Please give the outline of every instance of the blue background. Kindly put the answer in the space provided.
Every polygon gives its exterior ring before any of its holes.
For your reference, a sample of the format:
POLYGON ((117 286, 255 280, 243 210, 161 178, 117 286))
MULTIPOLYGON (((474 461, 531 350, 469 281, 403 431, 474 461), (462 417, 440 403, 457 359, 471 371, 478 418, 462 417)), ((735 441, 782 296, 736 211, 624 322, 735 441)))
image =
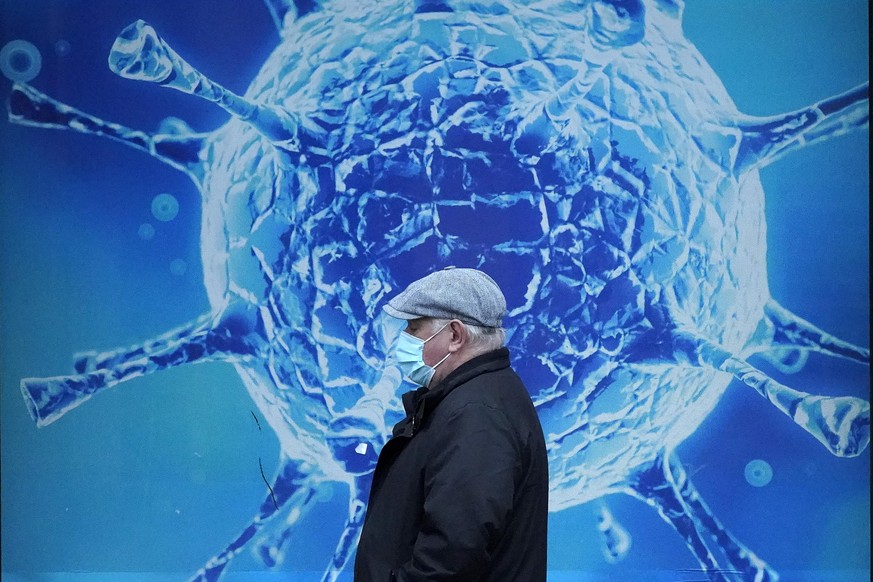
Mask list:
MULTIPOLYGON (((3 579, 35 579, 35 572, 155 572, 155 579, 186 577, 234 537, 253 515, 265 491, 258 464, 270 475, 279 453, 274 435, 257 429, 242 383, 227 363, 182 367, 131 381, 100 395, 54 424, 39 430, 32 424, 17 386, 22 377, 68 374, 73 352, 131 344, 159 334, 208 310, 199 262, 199 193, 185 176, 140 153, 112 142, 78 134, 14 126, 0 123, 0 363, 2 390, 2 535, 3 579), (175 220, 160 223, 151 214, 152 197, 164 192, 174 194, 181 207, 175 220), (157 230, 152 240, 141 240, 136 231, 146 222, 157 230), (187 265, 184 274, 172 274, 169 264, 180 259, 187 265)), ((677 452, 712 510, 736 536, 790 580, 868 580, 870 566, 869 448, 859 459, 838 459, 750 390, 734 384, 715 411, 677 452), (744 466, 755 458, 771 464, 774 478, 766 487, 752 488, 743 477, 744 466)), ((259 1, 0 2, 0 47, 18 37, 34 43, 43 55, 43 69, 32 84, 62 102, 130 127, 152 130, 169 114, 183 119, 197 130, 210 131, 227 120, 224 111, 189 96, 114 76, 105 61, 117 33, 138 17, 152 23, 192 65, 241 94, 279 38, 266 9, 259 1), (55 50, 59 39, 69 42, 69 52, 55 50)), ((869 346, 869 133, 864 130, 792 153, 762 171, 768 226, 768 258, 771 293, 782 305, 845 340, 869 346)), ((714 69, 741 111, 756 116, 795 110, 864 82, 868 75, 868 4, 858 0, 789 2, 688 2, 684 20, 686 34, 714 69)), ((595 579, 699 579, 698 565, 677 535, 651 509, 630 498, 614 496, 606 500, 619 523, 634 537, 627 559, 608 565, 600 553, 594 503, 551 515, 550 579, 581 579, 585 570, 595 579)), ((324 500, 298 526, 283 569, 310 572, 317 579, 330 557, 346 511, 346 492, 338 486, 323 491, 324 500)), ((787 378, 760 364, 794 388, 822 394, 851 394, 869 399, 869 368, 813 354, 803 371, 787 378)), ((261 569, 246 552, 230 565, 233 572, 261 569)), ((0 93, 8 94, 12 83, 3 78, 0 93)))

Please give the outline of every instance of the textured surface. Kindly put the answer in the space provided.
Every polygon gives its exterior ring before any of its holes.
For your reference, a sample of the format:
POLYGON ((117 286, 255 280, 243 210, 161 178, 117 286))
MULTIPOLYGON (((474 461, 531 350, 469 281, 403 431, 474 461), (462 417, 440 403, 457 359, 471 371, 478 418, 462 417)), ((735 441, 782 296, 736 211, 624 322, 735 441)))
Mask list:
MULTIPOLYGON (((249 106, 228 106, 249 121, 234 120, 196 144, 157 137, 150 143, 120 127, 114 134, 168 158, 192 174, 203 192, 202 258, 212 314, 143 348, 91 355, 80 360, 78 377, 24 382, 35 415, 51 422, 86 394, 141 373, 208 358, 234 361, 251 395, 277 435, 288 463, 278 482, 292 496, 291 513, 312 501, 304 492, 323 479, 348 482, 369 470, 388 427, 398 416, 397 373, 381 366, 394 329, 380 318, 378 303, 430 269, 449 264, 484 267, 504 286, 509 302, 510 342, 540 410, 552 451, 553 509, 563 509, 615 491, 634 491, 654 500, 662 479, 682 473, 676 466, 651 472, 714 408, 731 377, 719 369, 726 359, 766 349, 777 342, 814 349, 808 336, 779 337, 794 321, 767 301, 763 194, 755 168, 800 137, 819 139, 843 130, 824 116, 839 112, 846 127, 866 124, 866 90, 796 119, 754 122, 739 115, 720 83, 681 33, 678 7, 665 3, 454 3, 413 14, 415 5, 360 2, 353 6, 329 4, 286 24, 281 43, 246 93, 250 100, 273 108, 253 121, 249 106)), ((227 105, 231 100, 177 59, 178 75, 169 80, 162 73, 175 59, 145 51, 158 73, 139 76, 227 105)), ((26 106, 43 98, 22 88, 12 102, 17 115, 40 124, 77 127, 106 134, 59 104, 43 117, 26 106)), ((772 399, 803 399, 756 377, 748 381, 772 399)), ((688 532, 709 513, 683 507, 688 532)), ((838 423, 835 432, 846 441, 864 439, 838 423)), ((749 369, 733 364, 723 369, 748 379, 749 369)), ((848 346, 842 354, 864 360, 865 352, 848 346)), ((829 424, 827 409, 808 424, 829 424)), ((348 534, 354 536, 354 506, 348 534)))

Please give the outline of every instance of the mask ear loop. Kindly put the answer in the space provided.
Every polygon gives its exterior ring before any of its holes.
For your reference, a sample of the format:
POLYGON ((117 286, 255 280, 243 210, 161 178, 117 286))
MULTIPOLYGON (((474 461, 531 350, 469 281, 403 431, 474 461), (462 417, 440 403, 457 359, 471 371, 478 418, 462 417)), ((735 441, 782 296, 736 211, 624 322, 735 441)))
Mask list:
MULTIPOLYGON (((453 352, 448 352, 443 358, 432 366, 430 367, 434 370, 448 358, 453 352)), ((434 337, 438 334, 449 325, 450 325, 451 321, 449 321, 436 332, 426 340, 423 342, 425 343, 434 337)))
POLYGON ((432 366, 430 366, 434 369, 446 360, 451 354, 451 352, 449 352, 438 362, 432 366))
POLYGON ((429 337, 427 339, 423 340, 422 344, 426 343, 435 337, 452 322, 450 321, 446 323, 445 323, 442 327, 429 337))

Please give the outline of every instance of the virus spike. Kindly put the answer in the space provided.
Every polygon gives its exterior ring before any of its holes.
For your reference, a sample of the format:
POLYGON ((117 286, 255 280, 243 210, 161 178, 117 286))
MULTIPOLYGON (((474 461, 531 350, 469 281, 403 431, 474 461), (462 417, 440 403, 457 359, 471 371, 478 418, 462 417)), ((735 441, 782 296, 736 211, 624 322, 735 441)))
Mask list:
POLYGON ((253 351, 247 340, 255 322, 244 310, 230 306, 218 318, 205 316, 141 346, 85 356, 76 363, 79 374, 46 378, 26 378, 21 381, 21 390, 31 415, 39 427, 46 426, 89 399, 97 392, 134 378, 184 364, 229 360, 253 351))
POLYGON ((833 454, 840 457, 854 457, 860 455, 870 443, 870 404, 861 398, 847 396, 831 397, 814 395, 793 389, 780 383, 742 359, 705 340, 691 337, 678 337, 673 348, 701 365, 729 373, 757 392, 818 440, 833 454))
POLYGON ((20 125, 58 129, 70 129, 83 133, 107 137, 142 151, 177 169, 184 171, 197 180, 199 176, 199 153, 205 136, 197 134, 151 134, 101 120, 51 98, 28 85, 15 83, 7 103, 9 121, 20 125))
MULTIPOLYGON (((513 143, 513 149, 522 158, 537 158, 543 154, 555 151, 560 148, 567 135, 576 133, 579 128, 574 126, 581 123, 576 112, 579 105, 601 76, 604 68, 609 61, 586 61, 575 77, 563 85, 547 100, 541 103, 525 116, 518 126, 513 143)), ((610 54, 591 51, 597 55, 610 54)))
POLYGON ((842 457, 854 457, 862 453, 870 442, 870 407, 868 402, 860 398, 846 396, 838 397, 817 396, 795 390, 781 384, 739 358, 730 358, 723 364, 722 369, 731 373, 747 385, 753 388, 828 448, 832 454, 842 457))
POLYGON ((754 118, 747 121, 741 121, 738 125, 742 135, 734 164, 734 172, 738 174, 767 165, 784 154, 821 140, 844 134, 853 129, 867 125, 869 121, 869 83, 864 83, 856 88, 822 101, 814 105, 788 114, 764 118, 754 118))
POLYGON ((633 492, 658 509, 662 517, 669 523, 686 539, 714 540, 719 551, 726 559, 729 570, 718 570, 710 568, 708 560, 713 555, 702 549, 698 559, 713 579, 722 580, 721 575, 730 574, 729 579, 753 580, 764 582, 776 582, 779 576, 762 560, 733 536, 714 515, 689 478, 685 470, 674 453, 667 453, 655 461, 651 467, 641 472, 630 484, 633 492))
POLYGON ((289 12, 293 14, 295 7, 293 0, 265 0, 265 3, 268 9, 280 36, 283 36, 284 24, 286 16, 289 12))
POLYGON ((314 11, 318 6, 318 0, 264 0, 278 31, 281 37, 283 34, 285 20, 290 16, 299 18, 310 12, 314 11))
POLYGON ((773 349, 779 350, 790 349, 804 349, 844 358, 866 364, 870 364, 870 350, 847 342, 827 333, 805 320, 789 311, 772 299, 766 304, 763 324, 750 342, 752 353, 773 349))
POLYGON ((683 500, 682 491, 688 482, 686 478, 678 483, 664 458, 659 457, 647 468, 636 473, 629 485, 632 493, 646 503, 656 509, 661 517, 674 528, 692 552, 711 581, 725 582, 729 580, 720 569, 716 559, 706 544, 706 536, 699 524, 683 500))
POLYGON ((77 374, 84 374, 102 370, 114 369, 128 361, 138 359, 157 352, 169 343, 173 344, 183 342, 188 338, 211 326, 212 314, 204 314, 195 320, 140 345, 99 352, 95 351, 87 351, 74 354, 73 359, 73 368, 77 374))
POLYGON ((710 539, 716 540, 719 548, 725 555, 731 568, 735 571, 742 573, 742 580, 750 580, 776 582, 779 576, 770 566, 732 535, 715 516, 694 486, 675 454, 671 454, 668 459, 668 463, 665 468, 670 474, 672 482, 677 484, 684 504, 694 517, 696 522, 706 531, 710 539))
MULTIPOLYGON (((280 531, 280 538, 283 543, 291 527, 299 521, 314 502, 318 486, 317 480, 305 475, 299 463, 286 458, 281 460, 272 484, 259 509, 258 513, 236 538, 221 552, 210 559, 189 581, 194 582, 205 582, 218 580, 226 568, 231 559, 240 553, 244 548, 261 530, 281 513, 289 514, 280 531)), ((281 558, 277 554, 279 547, 274 545, 261 556, 271 566, 277 565, 281 558)))
MULTIPOLYGON (((545 109, 546 114, 553 120, 564 120, 569 115, 569 111, 573 110, 581 103, 597 81, 602 76, 603 70, 609 62, 608 60, 601 61, 587 60, 584 68, 580 69, 576 76, 570 81, 566 83, 546 102, 545 109)), ((598 55, 609 53, 594 53, 598 55)))
POLYGON ((323 576, 321 582, 335 582, 346 565, 359 540, 367 505, 370 490, 371 478, 371 473, 366 474, 355 478, 349 501, 348 516, 330 564, 323 576))
POLYGON ((299 117, 280 108, 254 103, 229 91, 200 73, 182 58, 145 21, 139 20, 124 29, 116 39, 109 56, 109 68, 117 74, 129 79, 150 81, 214 102, 236 117, 253 127, 277 147, 290 152, 300 152, 305 141, 307 151, 317 150, 321 140, 315 138, 316 130, 302 127, 299 117))

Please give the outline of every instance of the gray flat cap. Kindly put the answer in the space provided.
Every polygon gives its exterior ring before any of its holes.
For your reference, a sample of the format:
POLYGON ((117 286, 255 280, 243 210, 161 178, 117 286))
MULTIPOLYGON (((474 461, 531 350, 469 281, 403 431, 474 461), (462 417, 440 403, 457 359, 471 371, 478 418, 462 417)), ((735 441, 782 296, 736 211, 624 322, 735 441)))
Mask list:
POLYGON ((482 271, 466 268, 447 267, 411 283, 405 290, 390 300, 383 308, 385 312, 394 317, 407 320, 425 317, 440 319, 457 319, 468 324, 486 327, 501 327, 502 319, 506 312, 506 302, 503 294, 494 280, 482 271))

